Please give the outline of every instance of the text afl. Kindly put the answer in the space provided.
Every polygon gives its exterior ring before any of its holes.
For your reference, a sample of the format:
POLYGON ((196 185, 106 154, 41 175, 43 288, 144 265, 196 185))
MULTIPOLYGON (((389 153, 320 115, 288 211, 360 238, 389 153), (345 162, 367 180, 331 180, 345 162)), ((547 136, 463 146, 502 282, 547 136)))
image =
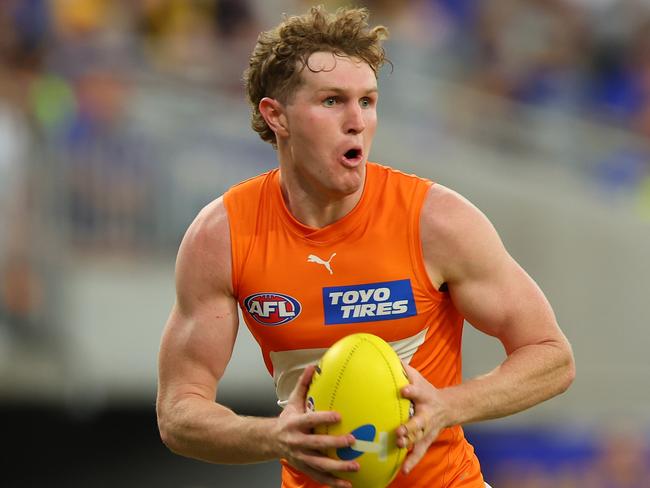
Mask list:
POLYGON ((259 323, 266 326, 276 326, 284 324, 296 318, 300 313, 302 308, 300 302, 296 299, 288 295, 277 293, 268 292, 253 294, 244 299, 244 309, 259 323))

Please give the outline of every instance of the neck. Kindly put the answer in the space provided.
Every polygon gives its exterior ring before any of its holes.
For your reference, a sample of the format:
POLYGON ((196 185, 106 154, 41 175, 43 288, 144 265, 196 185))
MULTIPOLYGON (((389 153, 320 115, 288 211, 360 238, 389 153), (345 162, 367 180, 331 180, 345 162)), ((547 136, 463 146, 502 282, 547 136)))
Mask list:
POLYGON ((280 166, 280 185, 284 202, 290 212, 298 221, 307 226, 315 228, 323 228, 341 219, 351 212, 360 200, 363 192, 363 185, 353 193, 343 194, 327 190, 285 169, 280 166))

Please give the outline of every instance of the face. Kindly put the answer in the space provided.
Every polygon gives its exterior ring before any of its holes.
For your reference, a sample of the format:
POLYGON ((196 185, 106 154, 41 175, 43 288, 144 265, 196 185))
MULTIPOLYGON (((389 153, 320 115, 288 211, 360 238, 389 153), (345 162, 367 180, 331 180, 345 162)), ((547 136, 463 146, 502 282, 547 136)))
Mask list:
POLYGON ((341 57, 328 52, 318 52, 311 55, 308 66, 302 72, 302 82, 284 107, 283 114, 287 132, 278 137, 282 177, 293 178, 309 192, 316 192, 325 197, 344 196, 362 192, 365 178, 365 166, 376 129, 377 119, 376 109, 378 96, 375 74, 368 64, 355 58, 341 57))

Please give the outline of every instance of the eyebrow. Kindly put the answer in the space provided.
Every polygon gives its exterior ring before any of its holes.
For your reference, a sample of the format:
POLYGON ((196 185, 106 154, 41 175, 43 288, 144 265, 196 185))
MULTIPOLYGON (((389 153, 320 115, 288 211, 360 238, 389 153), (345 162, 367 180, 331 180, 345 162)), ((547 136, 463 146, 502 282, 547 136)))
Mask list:
MULTIPOLYGON (((347 90, 341 88, 335 87, 324 87, 319 89, 318 88, 317 92, 332 92, 342 94, 346 92, 347 90)), ((374 88, 369 89, 364 92, 365 94, 378 93, 378 88, 376 87, 372 87, 374 88)))

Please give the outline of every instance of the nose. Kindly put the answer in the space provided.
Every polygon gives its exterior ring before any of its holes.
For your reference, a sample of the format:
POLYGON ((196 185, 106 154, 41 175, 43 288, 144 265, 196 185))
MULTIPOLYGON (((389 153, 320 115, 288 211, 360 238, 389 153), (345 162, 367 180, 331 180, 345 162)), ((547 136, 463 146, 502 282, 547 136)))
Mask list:
POLYGON ((357 103, 351 103, 346 111, 346 115, 344 128, 344 132, 348 134, 358 134, 362 132, 366 127, 366 123, 363 110, 357 103))

